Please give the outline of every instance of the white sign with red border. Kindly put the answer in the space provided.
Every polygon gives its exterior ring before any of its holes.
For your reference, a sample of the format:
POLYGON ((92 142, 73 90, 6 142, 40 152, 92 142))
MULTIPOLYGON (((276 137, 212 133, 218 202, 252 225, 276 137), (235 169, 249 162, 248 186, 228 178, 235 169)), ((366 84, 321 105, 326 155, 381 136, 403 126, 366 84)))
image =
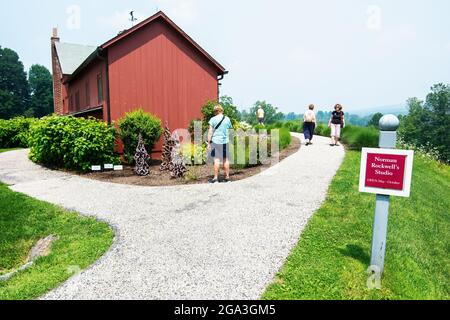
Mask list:
POLYGON ((413 165, 414 151, 408 150, 385 149, 369 148, 363 148, 361 164, 359 190, 360 192, 403 197, 410 197, 413 165))

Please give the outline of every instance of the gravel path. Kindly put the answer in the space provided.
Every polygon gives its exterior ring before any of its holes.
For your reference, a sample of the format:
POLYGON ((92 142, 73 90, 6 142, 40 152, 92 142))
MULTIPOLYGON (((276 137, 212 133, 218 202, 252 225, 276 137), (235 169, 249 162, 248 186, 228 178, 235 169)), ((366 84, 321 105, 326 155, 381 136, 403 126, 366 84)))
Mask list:
POLYGON ((113 247, 94 265, 46 295, 45 299, 258 299, 272 280, 296 243, 308 220, 324 201, 328 186, 344 158, 344 148, 328 146, 328 139, 317 137, 313 147, 303 147, 300 151, 268 170, 249 179, 228 184, 166 187, 139 187, 110 184, 43 169, 27 160, 27 151, 14 151, 0 154, 0 180, 11 185, 11 189, 105 221, 114 227, 116 235, 113 247))

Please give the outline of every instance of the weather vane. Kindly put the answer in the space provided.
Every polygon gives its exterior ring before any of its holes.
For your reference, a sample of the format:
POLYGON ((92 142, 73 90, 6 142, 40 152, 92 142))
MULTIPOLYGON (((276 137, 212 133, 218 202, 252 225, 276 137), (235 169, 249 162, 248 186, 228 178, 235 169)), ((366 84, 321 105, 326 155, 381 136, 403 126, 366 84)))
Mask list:
POLYGON ((137 18, 134 17, 134 11, 131 11, 130 14, 130 20, 132 24, 132 28, 134 26, 134 22, 137 21, 137 18))

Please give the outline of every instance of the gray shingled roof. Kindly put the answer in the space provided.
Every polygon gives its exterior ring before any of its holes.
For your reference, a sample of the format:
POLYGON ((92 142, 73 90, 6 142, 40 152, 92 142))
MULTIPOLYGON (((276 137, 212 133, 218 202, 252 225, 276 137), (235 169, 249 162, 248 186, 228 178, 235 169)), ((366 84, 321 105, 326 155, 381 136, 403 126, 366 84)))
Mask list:
POLYGON ((56 42, 56 48, 63 74, 67 75, 71 75, 98 47, 75 44, 56 42))

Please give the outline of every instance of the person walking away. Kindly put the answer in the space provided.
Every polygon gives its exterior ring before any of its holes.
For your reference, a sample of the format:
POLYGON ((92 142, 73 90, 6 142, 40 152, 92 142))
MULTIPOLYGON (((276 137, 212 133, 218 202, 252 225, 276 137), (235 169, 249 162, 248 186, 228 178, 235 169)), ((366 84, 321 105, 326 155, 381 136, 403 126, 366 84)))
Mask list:
POLYGON ((317 124, 316 115, 314 111, 315 107, 312 103, 310 106, 309 104, 309 110, 305 112, 304 117, 304 133, 306 145, 307 146, 314 144, 312 142, 316 125, 317 124))
POLYGON ((229 157, 230 153, 229 146, 229 131, 232 127, 231 119, 224 115, 224 108, 219 104, 215 106, 214 111, 215 116, 209 121, 208 144, 208 149, 211 153, 212 158, 214 158, 214 178, 208 182, 213 184, 219 182, 219 174, 221 162, 223 163, 225 174, 225 178, 224 182, 230 182, 230 164, 229 157))
POLYGON ((343 111, 343 107, 339 104, 337 104, 334 111, 333 111, 328 125, 331 129, 331 146, 339 146, 339 143, 341 135, 341 129, 345 127, 345 115, 343 111))
POLYGON ((260 125, 264 125, 265 117, 265 112, 264 110, 260 105, 258 111, 257 109, 257 114, 258 122, 260 125))

